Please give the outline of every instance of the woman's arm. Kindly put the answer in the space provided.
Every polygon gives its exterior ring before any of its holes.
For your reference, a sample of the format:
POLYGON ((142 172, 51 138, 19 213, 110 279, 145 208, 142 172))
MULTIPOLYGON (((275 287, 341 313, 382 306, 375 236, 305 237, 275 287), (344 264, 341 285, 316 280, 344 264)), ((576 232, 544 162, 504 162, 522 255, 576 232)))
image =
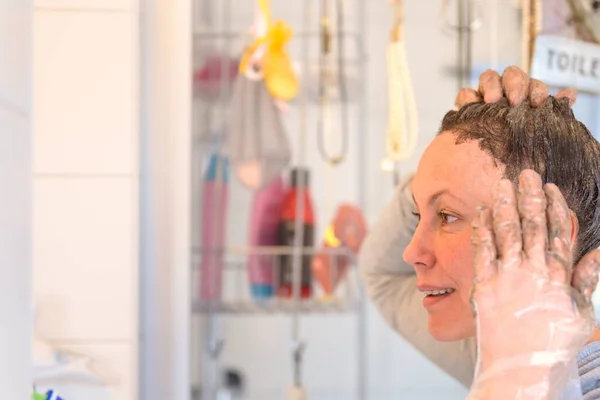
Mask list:
POLYGON ((412 175, 406 178, 398 187, 393 199, 384 209, 362 244, 359 256, 359 266, 367 293, 387 323, 430 360, 466 386, 470 386, 473 379, 475 359, 475 345, 473 340, 457 342, 439 342, 432 337, 428 330, 428 315, 422 304, 423 296, 416 288, 416 278, 413 267, 403 262, 403 252, 411 239, 417 223, 417 217, 412 214, 414 207, 409 185, 412 175))

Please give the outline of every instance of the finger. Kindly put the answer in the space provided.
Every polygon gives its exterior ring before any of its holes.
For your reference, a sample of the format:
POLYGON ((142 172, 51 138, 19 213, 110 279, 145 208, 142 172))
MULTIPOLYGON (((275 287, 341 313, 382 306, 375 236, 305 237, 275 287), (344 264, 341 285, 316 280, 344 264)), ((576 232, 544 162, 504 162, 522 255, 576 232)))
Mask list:
POLYGON ((575 103, 577 99, 578 92, 575 89, 569 88, 560 91, 553 97, 558 98, 568 98, 569 100, 569 105, 572 107, 575 103))
POLYGON ((598 283, 598 273, 600 266, 600 249, 593 250, 584 256, 575 268, 572 281, 572 285, 583 297, 585 301, 589 304, 598 283))
POLYGON ((530 262, 527 264, 532 268, 532 272, 541 272, 545 275, 547 272, 545 265, 545 259, 547 244, 546 211, 546 200, 542 185, 541 176, 532 170, 525 170, 520 174, 519 181, 518 208, 521 221, 523 240, 523 249, 526 257, 530 262))
POLYGON ((494 233, 498 247, 498 258, 502 261, 502 265, 517 262, 521 260, 522 240, 520 219, 518 211, 515 190, 511 181, 504 179, 498 184, 498 191, 493 216, 493 221, 494 233))
POLYGON ((492 211, 484 208, 479 211, 478 216, 473 223, 472 241, 474 249, 475 282, 484 282, 490 280, 496 275, 497 271, 496 261, 497 255, 492 223, 492 211))
POLYGON ((488 69, 480 75, 479 80, 479 92, 483 97, 484 103, 495 103, 499 101, 503 98, 503 94, 501 78, 499 74, 495 70, 488 69))
POLYGON ((463 88, 459 92, 455 100, 455 104, 458 109, 462 108, 466 104, 477 102, 481 102, 482 98, 478 92, 473 89, 463 88))
POLYGON ((569 284, 572 267, 571 235, 572 227, 570 212, 565 200, 562 194, 556 185, 552 184, 548 184, 543 187, 547 201, 546 216, 548 228, 548 252, 547 263, 551 281, 561 284, 569 284))
POLYGON ((340 212, 344 217, 336 227, 335 234, 341 241, 345 245, 349 247, 352 251, 356 252, 358 251, 366 233, 366 225, 361 213, 357 209, 350 206, 343 206, 340 212))
POLYGON ((517 67, 511 66, 505 69, 502 76, 502 87, 505 95, 508 99, 511 106, 519 105, 526 100, 529 94, 529 76, 523 71, 517 67))
POLYGON ((544 83, 536 79, 531 79, 529 87, 529 100, 532 107, 536 108, 543 104, 548 97, 549 93, 548 88, 544 83))

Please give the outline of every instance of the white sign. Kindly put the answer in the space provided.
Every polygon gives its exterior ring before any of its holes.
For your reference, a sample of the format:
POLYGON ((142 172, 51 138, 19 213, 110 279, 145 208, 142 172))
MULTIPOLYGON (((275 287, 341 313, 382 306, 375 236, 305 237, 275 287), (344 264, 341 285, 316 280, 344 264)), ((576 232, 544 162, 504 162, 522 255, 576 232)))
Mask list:
POLYGON ((600 94, 600 45, 593 44, 562 37, 546 35, 539 35, 536 41, 531 76, 551 86, 570 87, 582 91, 600 94))

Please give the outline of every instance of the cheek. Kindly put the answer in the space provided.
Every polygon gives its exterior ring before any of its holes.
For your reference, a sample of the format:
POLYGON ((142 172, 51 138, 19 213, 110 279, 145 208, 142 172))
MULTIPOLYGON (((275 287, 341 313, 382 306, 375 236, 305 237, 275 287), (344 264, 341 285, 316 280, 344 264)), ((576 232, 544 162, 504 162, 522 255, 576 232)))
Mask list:
POLYGON ((473 255, 473 247, 471 243, 471 234, 470 230, 445 238, 444 243, 445 250, 444 260, 441 260, 445 268, 448 275, 454 282, 461 293, 461 297, 464 297, 468 301, 473 283, 474 276, 473 255))

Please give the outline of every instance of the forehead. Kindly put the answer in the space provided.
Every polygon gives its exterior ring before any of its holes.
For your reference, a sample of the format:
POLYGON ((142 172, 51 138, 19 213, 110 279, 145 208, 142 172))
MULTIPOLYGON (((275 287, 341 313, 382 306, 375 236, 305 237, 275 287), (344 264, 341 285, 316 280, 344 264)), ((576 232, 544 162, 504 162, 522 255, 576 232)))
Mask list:
POLYGON ((477 141, 469 141, 459 144, 455 144, 456 136, 451 132, 444 132, 436 137, 426 149, 421 159, 415 176, 412 183, 412 190, 417 202, 427 201, 430 196, 441 190, 449 190, 452 194, 468 203, 489 204, 493 197, 493 192, 502 176, 502 168, 495 166, 492 157, 480 149, 477 141))

